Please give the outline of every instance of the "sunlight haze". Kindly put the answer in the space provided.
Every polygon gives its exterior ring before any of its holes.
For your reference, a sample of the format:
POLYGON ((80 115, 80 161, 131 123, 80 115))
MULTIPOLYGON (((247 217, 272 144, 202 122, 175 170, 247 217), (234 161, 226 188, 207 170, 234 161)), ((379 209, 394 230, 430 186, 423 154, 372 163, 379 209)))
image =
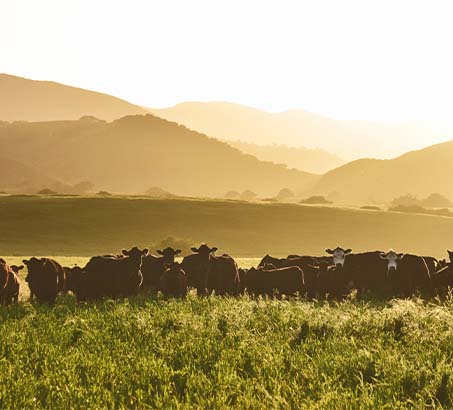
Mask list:
POLYGON ((412 137, 414 148, 446 140, 452 135, 451 108, 453 104, 453 64, 450 49, 453 27, 450 22, 451 3, 440 1, 277 1, 95 1, 76 0, 9 1, 1 0, 0 35, 3 40, 0 71, 33 79, 50 80, 111 94, 142 106, 157 108, 171 106, 184 101, 229 101, 274 112, 301 109, 333 118, 378 121, 415 121, 433 129, 433 139, 412 137))

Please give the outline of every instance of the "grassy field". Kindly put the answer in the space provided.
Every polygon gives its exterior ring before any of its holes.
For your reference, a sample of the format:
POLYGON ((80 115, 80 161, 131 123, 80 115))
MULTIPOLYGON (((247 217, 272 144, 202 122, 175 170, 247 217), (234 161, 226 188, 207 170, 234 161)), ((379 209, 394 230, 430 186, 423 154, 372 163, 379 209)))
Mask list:
MULTIPOLYGON (((73 295, 59 296, 54 307, 28 303, 28 290, 23 273, 19 305, 0 307, 0 408, 268 408, 359 409, 453 408, 453 299, 426 301, 418 300, 321 302, 217 297, 198 298, 191 292, 186 300, 171 300, 142 295, 128 299, 76 304, 73 295)), ((359 250, 392 247, 441 257, 452 236, 453 220, 449 218, 321 207, 194 200, 154 200, 139 198, 78 198, 0 197, 1 255, 11 264, 21 263, 22 255, 67 255, 54 257, 63 265, 84 265, 89 255, 114 252, 131 245, 147 246, 169 236, 201 242, 206 241, 233 255, 243 267, 254 266, 263 254, 321 253, 325 247, 341 243, 359 250)))
POLYGON ((0 342, 0 408, 236 408, 245 409, 268 408, 359 409, 451 408, 453 404, 452 363, 453 341, 453 301, 426 303, 416 299, 384 303, 346 302, 336 304, 303 302, 296 300, 252 300, 245 296, 237 299, 216 297, 198 298, 191 295, 185 300, 164 300, 160 298, 140 297, 117 301, 107 300, 93 304, 76 304, 71 296, 60 297, 54 307, 24 303, 0 310, 1 323, 0 342))
POLYGON ((334 247, 339 244, 357 251, 394 248, 400 251, 446 257, 446 247, 453 247, 453 218, 435 216, 329 207, 305 206, 290 204, 267 204, 226 201, 184 199, 160 200, 136 197, 95 198, 91 197, 14 197, 2 196, 0 200, 0 252, 5 255, 53 255, 86 256, 102 253, 116 252, 125 247, 136 245, 148 246, 170 236, 195 243, 206 242, 235 257, 260 257, 267 253, 278 256, 292 253, 305 254, 323 254, 325 247, 334 247))

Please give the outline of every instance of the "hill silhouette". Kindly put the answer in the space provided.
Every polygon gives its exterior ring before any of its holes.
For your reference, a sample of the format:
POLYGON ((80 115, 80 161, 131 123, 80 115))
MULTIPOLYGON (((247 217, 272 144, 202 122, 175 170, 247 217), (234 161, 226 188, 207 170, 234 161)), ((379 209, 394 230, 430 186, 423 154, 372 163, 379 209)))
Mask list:
POLYGON ((242 142, 243 141, 227 141, 228 144, 240 150, 245 153, 253 155, 261 160, 284 164, 291 168, 299 169, 303 171, 321 174, 326 172, 343 164, 345 162, 338 157, 324 150, 318 149, 309 149, 301 147, 291 147, 284 145, 260 145, 242 142))
POLYGON ((390 200, 405 194, 411 194, 425 197, 434 192, 438 192, 453 199, 453 185, 450 180, 453 173, 453 163, 451 159, 453 155, 453 141, 433 145, 423 149, 410 152, 390 160, 362 159, 351 162, 329 172, 322 176, 315 186, 313 192, 323 194, 336 193, 336 198, 343 198, 361 200, 373 199, 390 200))
POLYGON ((160 109, 149 109, 159 116, 224 140, 240 140, 247 143, 263 145, 282 144, 295 147, 320 148, 348 161, 362 157, 385 158, 396 156, 408 151, 426 146, 431 143, 445 141, 445 135, 453 135, 452 130, 439 125, 435 128, 412 122, 376 122, 345 120, 336 120, 302 110, 291 110, 278 113, 272 113, 241 105, 224 102, 185 102, 168 108, 160 109))
POLYGON ((0 120, 7 121, 44 121, 78 119, 83 116, 89 115, 110 121, 131 114, 143 114, 147 112, 145 109, 109 95, 48 81, 37 81, 5 74, 0 74, 0 120))
POLYGON ((149 187, 156 186, 178 195, 201 196, 222 196, 229 190, 243 191, 249 189, 260 195, 270 195, 285 187, 299 192, 310 188, 319 177, 314 175, 264 161, 243 153, 228 144, 149 114, 145 115, 126 116, 112 122, 107 122, 88 117, 75 121, 29 122, 3 123, 0 127, 0 143, 2 147, 2 155, 8 158, 15 157, 20 153, 19 161, 69 185, 86 180, 91 181, 97 189, 121 193, 144 193, 149 187))

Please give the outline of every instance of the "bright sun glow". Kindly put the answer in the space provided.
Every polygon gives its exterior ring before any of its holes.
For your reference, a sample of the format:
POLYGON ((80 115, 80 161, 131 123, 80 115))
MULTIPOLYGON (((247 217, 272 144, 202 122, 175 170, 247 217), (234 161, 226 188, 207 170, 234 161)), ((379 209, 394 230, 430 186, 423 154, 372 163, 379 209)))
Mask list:
POLYGON ((0 36, 2 40, 0 71, 34 79, 48 79, 112 94, 138 104, 154 107, 168 106, 183 101, 199 101, 218 100, 236 102, 273 111, 300 108, 337 118, 392 120, 451 121, 453 94, 451 40, 453 36, 451 1, 363 1, 257 1, 199 1, 171 1, 31 0, 0 0, 0 36))

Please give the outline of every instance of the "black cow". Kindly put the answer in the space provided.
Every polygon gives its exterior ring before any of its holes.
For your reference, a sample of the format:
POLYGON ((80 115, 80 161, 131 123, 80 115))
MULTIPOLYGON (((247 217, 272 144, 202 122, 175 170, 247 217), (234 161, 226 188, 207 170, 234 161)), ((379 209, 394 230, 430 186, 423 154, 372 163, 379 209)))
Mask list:
POLYGON ((160 276, 160 289, 165 297, 185 297, 187 293, 187 286, 186 275, 184 271, 179 263, 176 262, 172 264, 166 264, 164 273, 160 276))
POLYGON ((381 258, 388 262, 388 271, 387 275, 392 289, 393 296, 397 296, 408 297, 412 295, 416 292, 420 292, 427 295, 432 295, 432 289, 431 276, 427 265, 423 257, 409 254, 396 253, 392 249, 389 252, 381 254, 381 258))
POLYGON ((263 267, 249 269, 246 276, 246 288, 249 294, 253 296, 261 295, 266 296, 272 296, 276 293, 280 294, 291 295, 298 293, 302 295, 304 291, 304 275, 302 270, 297 266, 286 267, 275 269, 266 269, 263 267))
POLYGON ((29 286, 30 290, 30 301, 36 296, 38 301, 51 303, 55 302, 57 294, 65 289, 66 274, 62 266, 55 260, 48 258, 42 258, 40 259, 33 257, 29 260, 23 260, 23 262, 27 267, 28 273, 25 279, 29 286))
POLYGON ((83 270, 80 280, 84 283, 79 286, 85 289, 88 294, 97 297, 103 296, 114 297, 127 296, 137 294, 142 283, 143 277, 141 272, 142 258, 148 254, 148 249, 140 250, 137 246, 128 251, 123 249, 124 258, 119 258, 98 256, 92 257, 83 270))
POLYGON ((175 262, 175 258, 181 253, 180 249, 175 250, 168 246, 165 250, 157 250, 157 253, 161 256, 148 255, 143 258, 141 270, 143 277, 143 281, 142 288, 147 289, 159 290, 160 283, 160 279, 163 274, 166 270, 165 265, 171 265, 175 262))

